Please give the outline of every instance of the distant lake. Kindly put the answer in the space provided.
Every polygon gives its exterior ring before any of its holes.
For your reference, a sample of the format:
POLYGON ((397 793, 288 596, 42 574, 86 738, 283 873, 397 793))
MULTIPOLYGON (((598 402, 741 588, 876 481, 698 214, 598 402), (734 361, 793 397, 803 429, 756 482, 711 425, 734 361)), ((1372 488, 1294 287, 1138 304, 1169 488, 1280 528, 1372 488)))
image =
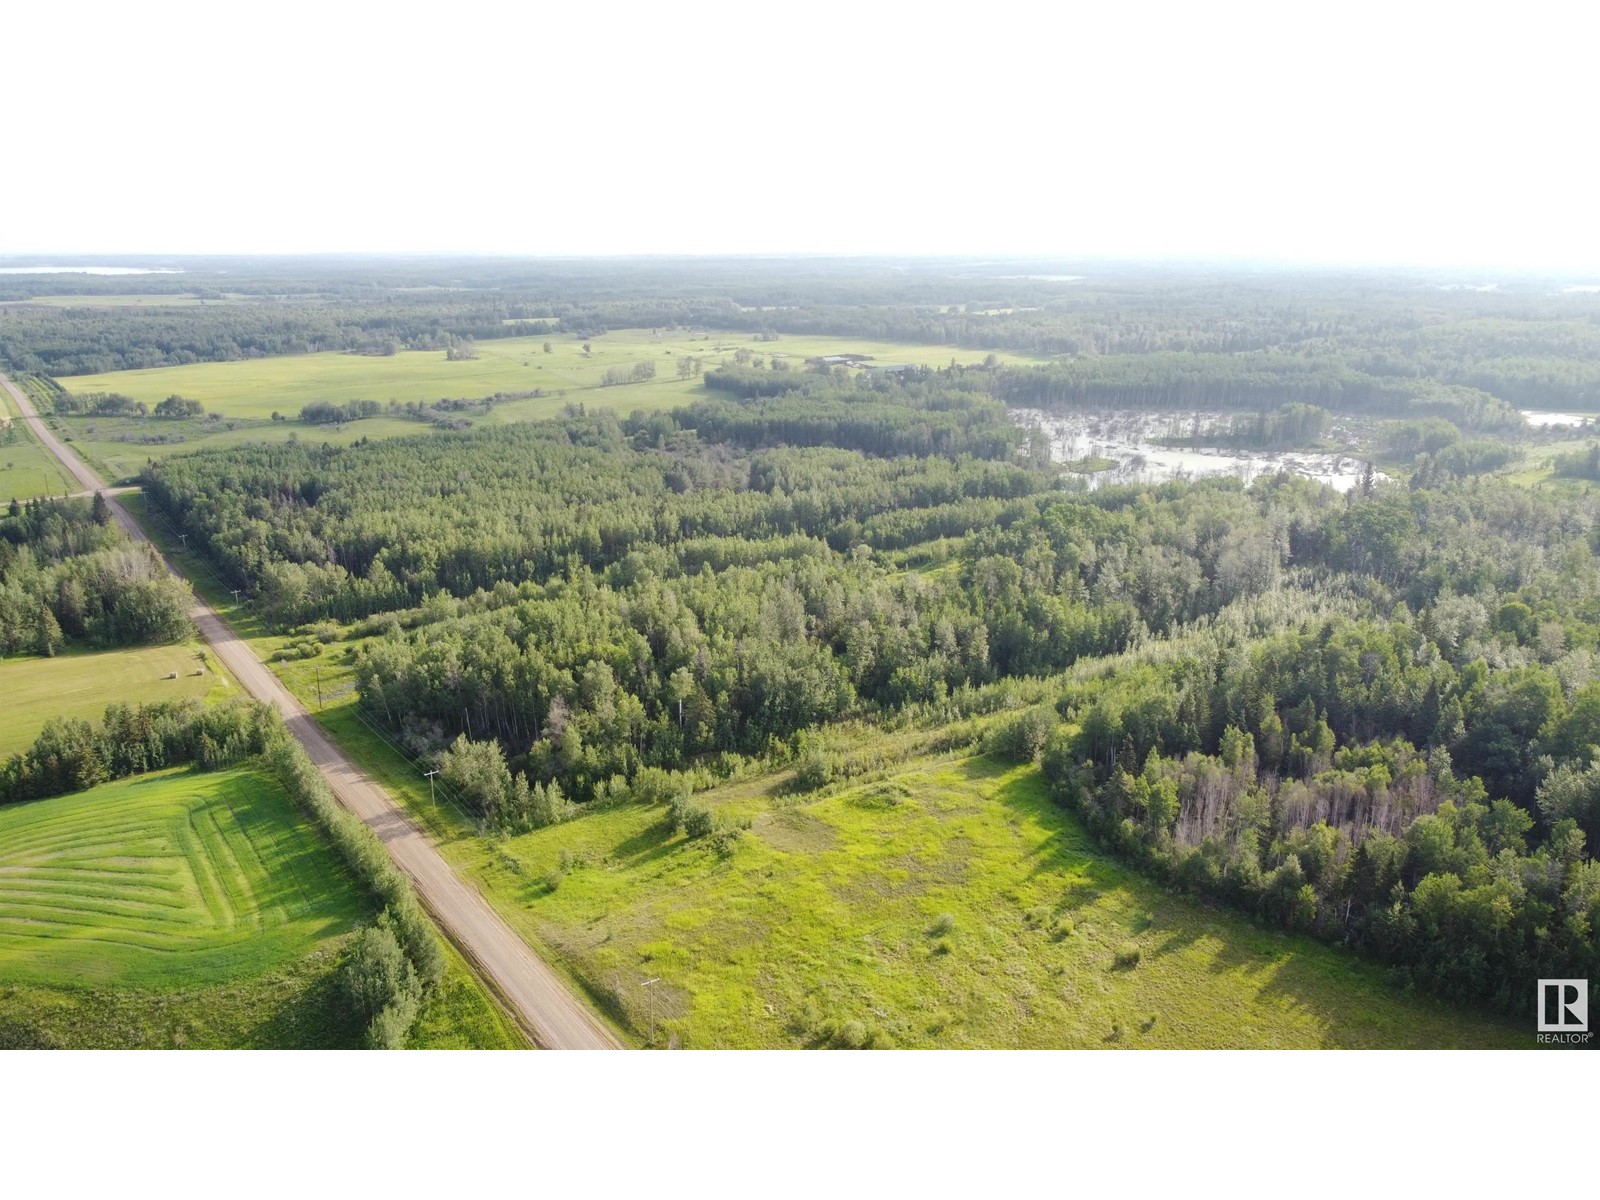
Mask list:
POLYGON ((1580 426, 1587 422, 1600 420, 1600 415, 1590 413, 1586 414, 1528 410, 1522 410, 1521 414, 1531 426, 1539 428, 1552 427, 1573 427, 1580 426))
POLYGON ((112 266, 24 266, 20 267, 0 267, 0 275, 70 273, 107 276, 182 273, 182 269, 112 266))

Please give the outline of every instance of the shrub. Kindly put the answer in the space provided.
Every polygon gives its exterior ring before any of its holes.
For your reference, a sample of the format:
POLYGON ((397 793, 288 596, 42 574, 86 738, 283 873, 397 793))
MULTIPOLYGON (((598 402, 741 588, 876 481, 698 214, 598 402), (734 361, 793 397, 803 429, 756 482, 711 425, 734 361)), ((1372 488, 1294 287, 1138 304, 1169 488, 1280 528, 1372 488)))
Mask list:
POLYGON ((866 1049, 871 1040, 871 1036, 864 1023, 858 1020, 852 1020, 842 1025, 831 1042, 835 1047, 843 1049, 866 1049))
POLYGON ((389 913, 386 909, 375 925, 362 931, 355 941, 340 973, 341 987, 354 1013, 366 1026, 365 1044, 371 1049, 401 1049, 420 1010, 423 990, 412 963, 402 949, 389 913))
POLYGON ((683 791, 682 785, 672 774, 661 767, 642 767, 636 774, 631 784, 631 794, 635 800, 648 805, 667 803, 683 791))
POLYGON ((708 836, 715 830, 715 822, 712 813, 705 806, 695 803, 686 795, 681 795, 672 799, 670 811, 673 828, 682 830, 690 840, 708 836))
POLYGON ((366 1044, 368 1049, 403 1049, 420 1008, 419 993, 408 992, 401 995, 379 1012, 367 1029, 366 1044))
POLYGON ((983 751, 1017 762, 1033 762, 1039 758, 1059 723, 1057 716, 1048 706, 1033 708, 1013 719, 1003 722, 989 732, 983 740, 983 751))
POLYGON ((818 747, 814 746, 804 750, 797 761, 795 781, 797 789, 807 792, 816 791, 833 781, 837 773, 837 764, 834 758, 818 747))
POLYGON ((418 988, 414 969, 406 957, 388 921, 381 917, 378 923, 361 931, 355 940, 341 970, 340 984, 354 1013, 365 1023, 369 1023, 398 996, 418 988))
POLYGON ((692 840, 711 835, 714 830, 714 821, 711 812, 703 806, 690 805, 685 815, 684 826, 686 836, 692 840))

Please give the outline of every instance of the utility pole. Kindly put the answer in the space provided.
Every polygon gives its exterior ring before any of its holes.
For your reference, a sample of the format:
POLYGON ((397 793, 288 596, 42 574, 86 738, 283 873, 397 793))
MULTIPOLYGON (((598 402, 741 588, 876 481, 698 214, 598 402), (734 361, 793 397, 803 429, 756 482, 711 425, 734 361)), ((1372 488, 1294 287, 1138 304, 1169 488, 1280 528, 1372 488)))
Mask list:
POLYGON ((182 551, 186 552, 186 541, 187 533, 179 533, 182 551))
POLYGON ((314 670, 319 712, 323 707, 323 700, 320 685, 320 666, 314 667, 314 670))
POLYGON ((423 772, 428 777, 430 784, 430 800, 436 812, 437 806, 434 781, 434 777, 440 773, 438 769, 423 772))
POLYGON ((238 604, 242 589, 230 589, 236 605, 238 604))

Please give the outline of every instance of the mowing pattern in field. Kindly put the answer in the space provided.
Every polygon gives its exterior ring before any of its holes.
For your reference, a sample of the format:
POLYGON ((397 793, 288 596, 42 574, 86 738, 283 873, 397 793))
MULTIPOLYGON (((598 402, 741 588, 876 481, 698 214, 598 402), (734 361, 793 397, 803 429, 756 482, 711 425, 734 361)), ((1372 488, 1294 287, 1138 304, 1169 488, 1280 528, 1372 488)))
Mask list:
POLYGON ((10 983, 119 984, 145 987, 188 986, 267 969, 303 954, 325 935, 342 932, 367 913, 362 899, 316 836, 298 823, 290 801, 274 781, 246 769, 210 774, 167 771, 98 787, 83 793, 0 809, 0 980, 10 983))

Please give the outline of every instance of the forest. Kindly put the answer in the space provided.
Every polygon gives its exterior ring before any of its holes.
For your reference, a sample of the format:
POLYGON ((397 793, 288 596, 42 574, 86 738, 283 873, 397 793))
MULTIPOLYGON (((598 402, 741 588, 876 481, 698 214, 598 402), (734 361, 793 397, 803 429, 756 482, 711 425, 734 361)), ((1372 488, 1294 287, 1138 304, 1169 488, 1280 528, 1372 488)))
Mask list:
POLYGON ((113 523, 107 502, 98 494, 91 500, 12 501, 0 522, 0 652, 52 656, 74 641, 101 647, 170 643, 182 640, 194 632, 188 614, 193 601, 188 585, 172 577, 150 546, 130 541, 113 523))

